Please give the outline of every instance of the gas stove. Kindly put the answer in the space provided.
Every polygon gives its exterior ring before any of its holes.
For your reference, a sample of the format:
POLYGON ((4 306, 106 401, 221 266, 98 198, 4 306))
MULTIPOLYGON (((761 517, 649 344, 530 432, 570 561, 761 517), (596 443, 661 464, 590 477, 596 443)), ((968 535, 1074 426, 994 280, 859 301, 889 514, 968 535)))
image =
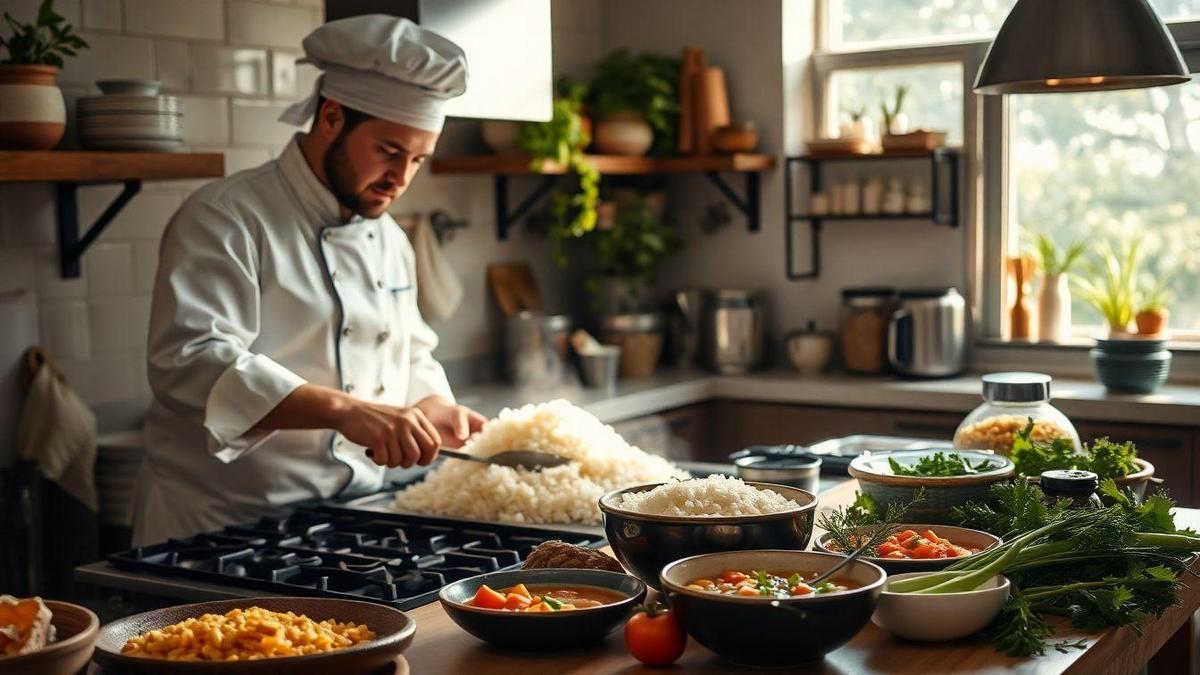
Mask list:
POLYGON ((470 576, 518 566, 540 542, 556 538, 581 546, 599 547, 605 544, 604 536, 573 530, 474 522, 363 510, 337 505, 323 504, 296 508, 290 513, 187 538, 138 548, 108 556, 109 563, 120 570, 194 580, 277 594, 325 596, 374 601, 406 610, 433 601, 442 585, 470 576))

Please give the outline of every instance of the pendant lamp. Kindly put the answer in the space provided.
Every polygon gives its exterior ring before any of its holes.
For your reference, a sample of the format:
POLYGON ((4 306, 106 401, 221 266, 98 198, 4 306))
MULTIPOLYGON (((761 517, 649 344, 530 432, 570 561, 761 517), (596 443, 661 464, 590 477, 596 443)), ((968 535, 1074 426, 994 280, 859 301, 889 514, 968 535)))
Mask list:
POLYGON ((983 94, 1074 92, 1142 88, 1184 83, 1189 80, 1188 69, 1172 36, 1147 0, 1018 0, 990 46, 977 77, 974 90, 983 94))

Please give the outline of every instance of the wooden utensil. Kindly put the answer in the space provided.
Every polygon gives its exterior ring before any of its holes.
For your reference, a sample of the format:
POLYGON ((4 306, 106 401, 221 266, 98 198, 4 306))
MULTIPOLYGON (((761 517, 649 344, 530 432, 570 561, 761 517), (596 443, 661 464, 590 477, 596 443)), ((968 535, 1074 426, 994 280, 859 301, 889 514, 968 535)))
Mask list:
POLYGON ((712 153, 711 136, 718 127, 729 125, 730 116, 725 75, 723 68, 709 66, 698 75, 698 85, 696 89, 697 102, 696 129, 696 151, 703 156, 712 153))
POLYGON ((487 267, 487 279, 495 300, 503 313, 507 316, 514 316, 523 311, 538 312, 543 311, 543 304, 536 280, 528 263, 500 263, 492 264, 487 267))
POLYGON ((1010 316, 1010 337, 1014 339, 1029 339, 1036 333, 1036 317, 1030 291, 1030 285, 1036 269, 1036 262, 1032 255, 1024 254, 1008 259, 1009 268, 1015 283, 1015 297, 1010 316))
POLYGON ((679 84, 680 108, 677 151, 681 154, 692 154, 696 149, 696 98, 697 78, 707 65, 704 49, 689 47, 683 49, 679 84))

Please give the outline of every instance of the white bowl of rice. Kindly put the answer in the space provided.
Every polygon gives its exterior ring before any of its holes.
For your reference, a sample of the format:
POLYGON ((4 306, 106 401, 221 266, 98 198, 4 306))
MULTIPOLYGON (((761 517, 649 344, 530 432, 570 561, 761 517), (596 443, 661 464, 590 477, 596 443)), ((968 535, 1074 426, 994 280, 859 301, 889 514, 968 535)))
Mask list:
POLYGON ((606 536, 617 558, 630 573, 655 588, 659 588, 659 574, 665 565, 683 558, 712 552, 759 549, 805 550, 811 538, 817 502, 816 495, 798 488, 768 483, 746 482, 736 478, 715 475, 704 478, 647 484, 613 491, 600 498, 599 505, 604 517, 606 536))

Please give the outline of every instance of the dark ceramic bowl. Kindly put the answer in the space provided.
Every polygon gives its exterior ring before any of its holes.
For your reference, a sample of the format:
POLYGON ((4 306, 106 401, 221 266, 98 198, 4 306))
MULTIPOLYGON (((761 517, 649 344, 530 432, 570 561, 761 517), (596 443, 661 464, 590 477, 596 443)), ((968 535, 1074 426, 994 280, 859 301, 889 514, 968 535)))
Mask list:
POLYGON ((923 449, 861 455, 853 459, 849 468, 850 475, 858 480, 861 491, 876 502, 880 509, 894 503, 909 503, 907 511, 908 517, 926 523, 952 523, 952 509, 970 502, 984 503, 991 499, 991 485, 1006 481, 1016 474, 1014 466, 1007 457, 977 450, 954 450, 973 465, 988 460, 998 467, 977 474, 935 477, 894 475, 889 459, 909 467, 939 450, 923 449), (921 501, 912 503, 920 491, 925 495, 921 501))
POLYGON ((1094 347, 1090 352, 1093 368, 1099 381, 1111 390, 1132 393, 1152 393, 1168 379, 1172 357, 1171 353, 1165 349, 1151 353, 1110 353, 1094 347))
POLYGON ((91 660, 99 626, 98 617, 87 608, 65 602, 46 600, 45 604, 52 614, 51 624, 55 629, 55 641, 40 650, 27 654, 11 656, 0 656, 0 675, 23 675, 35 673, 39 675, 74 675, 82 670, 91 660))
POLYGON ((662 570, 662 583, 670 605, 685 631, 703 645, 732 663, 760 667, 791 667, 820 661, 826 654, 852 639, 870 619, 887 576, 884 570, 869 562, 854 560, 837 574, 861 584, 860 588, 831 594, 803 596, 774 601, 768 598, 739 597, 686 588, 686 584, 698 578, 713 578, 726 569, 768 571, 779 574, 824 572, 843 560, 843 556, 812 551, 756 550, 701 555, 676 561, 662 570))
POLYGON ((455 623, 475 637, 499 647, 542 652, 583 647, 599 642, 624 623, 646 595, 646 584, 629 575, 599 570, 567 569, 531 569, 494 572, 457 581, 441 588, 439 599, 445 611, 455 623), (561 584, 599 587, 626 596, 622 601, 598 607, 560 612, 530 613, 485 609, 466 605, 484 583, 498 591, 522 583, 528 585, 561 584))
POLYGON ((797 503, 799 507, 787 511, 757 516, 722 517, 687 517, 650 515, 616 507, 617 498, 626 493, 649 491, 662 483, 649 484, 615 491, 603 496, 598 503, 604 517, 607 538, 617 558, 630 573, 660 591, 660 573, 667 564, 683 558, 708 553, 754 549, 805 549, 811 539, 817 500, 815 494, 793 487, 768 483, 746 482, 752 486, 773 491, 797 503))
POLYGON ((1143 354, 1159 352, 1166 349, 1167 340, 1163 339, 1141 338, 1130 338, 1126 339, 1096 339, 1096 349, 1108 354, 1143 354))
POLYGON ((368 673, 393 663, 398 655, 411 643, 417 624, 402 611, 378 603, 329 598, 289 597, 259 597, 175 606, 123 618, 101 627, 96 642, 95 661, 107 672, 147 674, 253 674, 324 675, 330 673, 368 673), (320 654, 229 662, 177 661, 123 655, 120 650, 128 640, 139 635, 208 613, 223 614, 235 608, 248 608, 253 606, 279 612, 291 611, 317 621, 330 619, 363 624, 376 633, 376 639, 350 647, 320 654))
MULTIPOLYGON (((911 529, 920 533, 931 528, 939 537, 945 537, 955 544, 985 551, 1001 544, 1003 539, 984 531, 940 524, 902 524, 897 526, 897 532, 911 529)), ((939 571, 962 558, 912 559, 895 559, 864 555, 859 558, 882 567, 889 575, 894 574, 939 571)), ((846 554, 831 547, 832 541, 830 534, 826 533, 818 537, 814 545, 816 549, 838 555, 846 554)))

